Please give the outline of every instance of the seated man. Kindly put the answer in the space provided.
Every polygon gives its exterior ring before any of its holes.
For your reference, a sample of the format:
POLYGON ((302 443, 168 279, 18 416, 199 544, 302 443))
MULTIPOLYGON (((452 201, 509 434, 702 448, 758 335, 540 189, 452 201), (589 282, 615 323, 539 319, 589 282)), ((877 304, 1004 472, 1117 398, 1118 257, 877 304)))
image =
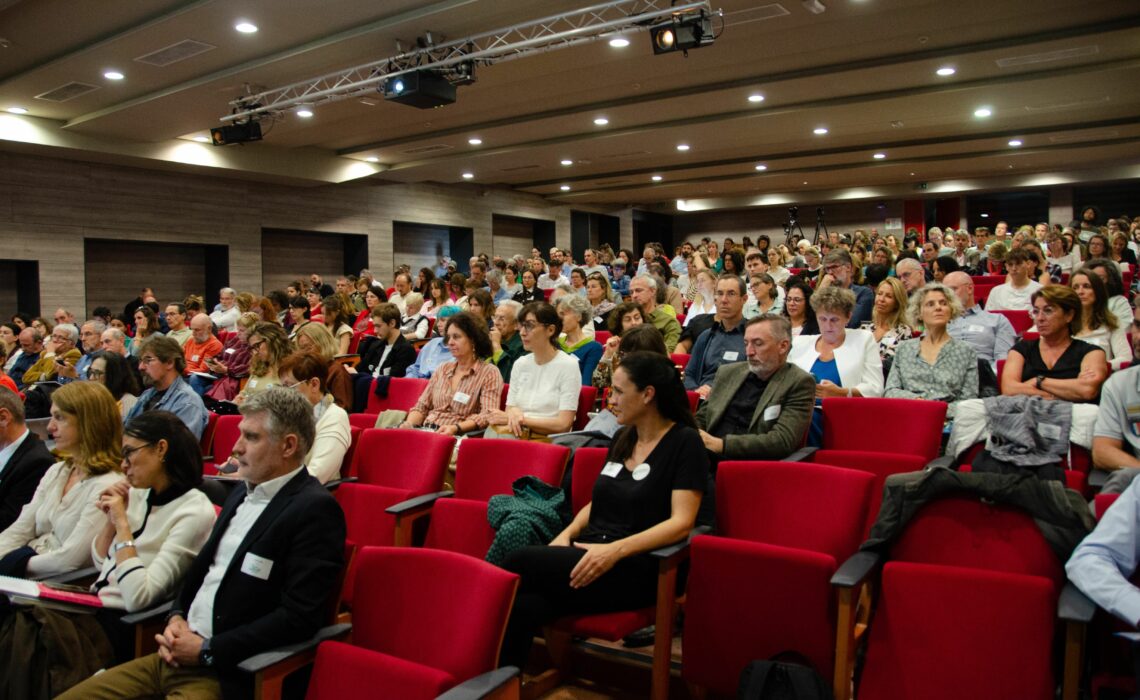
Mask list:
POLYGON ((158 652, 100 673, 59 696, 70 700, 153 696, 209 698, 252 697, 251 680, 235 667, 244 659, 282 645, 296 643, 312 636, 326 620, 328 605, 342 567, 346 533, 344 515, 333 496, 304 468, 303 459, 315 439, 313 407, 297 391, 275 387, 251 396, 241 407, 240 436, 232 452, 245 487, 232 490, 205 546, 194 561, 168 615, 158 652))
POLYGON ((405 376, 412 378, 418 378, 429 379, 439 366, 454 359, 443 337, 435 337, 421 348, 416 360, 407 370, 405 376))
POLYGON ((211 374, 208 360, 217 356, 223 352, 223 344, 213 333, 212 323, 209 317, 203 314, 198 314, 191 320, 189 330, 191 334, 188 340, 180 342, 186 365, 185 374, 189 375, 195 372, 211 374))
POLYGON ((367 398, 374 379, 381 377, 405 377, 409 368, 416 360, 416 354, 412 345, 401 332, 401 313, 394 304, 383 302, 371 309, 370 316, 376 335, 363 337, 358 350, 361 359, 357 367, 346 367, 346 371, 353 376, 354 406, 355 412, 363 412, 367 405, 367 398))
POLYGON ((140 396, 125 418, 124 425, 141 413, 152 410, 164 410, 175 414, 199 440, 208 422, 208 412, 200 396, 194 392, 182 377, 186 361, 176 340, 163 336, 151 336, 140 342, 138 364, 144 375, 144 382, 149 386, 140 396))
POLYGON ((791 329, 789 321, 784 317, 768 314, 747 321, 744 330, 746 362, 722 365, 717 373, 713 391, 697 411, 696 418, 704 444, 715 464, 722 459, 745 460, 781 460, 799 448, 810 423, 815 395, 815 378, 786 360, 791 348, 791 329))
POLYGON ((819 289, 831 285, 836 285, 844 289, 848 289, 854 293, 856 298, 855 307, 850 320, 846 324, 848 328, 859 328, 865 322, 871 320, 874 302, 874 292, 869 288, 865 286, 854 284, 854 273, 853 260, 848 252, 840 247, 826 254, 823 263, 824 274, 819 284, 819 289))
POLYGON ((1102 518, 1095 528, 1073 552, 1065 567, 1068 578, 1086 595, 1102 608, 1123 620, 1132 628, 1140 626, 1140 589, 1130 581, 1140 561, 1140 540, 1136 528, 1140 520, 1140 481, 1134 480, 1102 518))
POLYGON ((0 387, 0 531, 4 530, 16 520, 24 505, 30 502, 44 474, 56 462, 55 458, 40 439, 26 428, 24 406, 19 396, 9 389, 0 387))
POLYGON ((681 327, 675 315, 669 313, 657 303, 657 292, 658 284, 654 276, 646 274, 636 276, 630 284, 630 294, 631 300, 640 305, 642 310, 643 319, 658 329, 663 335, 667 351, 673 353, 679 341, 681 333, 681 327))
POLYGON ((1004 360, 1009 351, 1017 340, 1016 333, 1010 321, 1003 315, 986 311, 974 299, 974 285, 972 279, 964 272, 956 271, 946 275, 943 282, 958 298, 964 310, 962 315, 950 322, 947 329, 952 338, 964 341, 975 350, 979 359, 984 360, 996 369, 996 360, 1004 360))
POLYGON ((236 332, 236 323, 242 312, 236 304, 237 291, 232 288, 226 287, 219 291, 220 300, 218 306, 209 316, 212 321, 221 331, 236 332))
POLYGON ((489 331, 492 344, 492 362, 498 367, 504 383, 509 384, 514 362, 527 353, 523 347, 521 336, 518 331, 518 321, 517 316, 523 305, 510 299, 500 303, 496 308, 493 317, 494 327, 489 331))
POLYGON ((685 370, 684 385, 687 390, 696 391, 702 399, 707 400, 718 370, 722 365, 745 361, 745 353, 743 308, 746 296, 744 282, 737 276, 728 272, 718 278, 715 295, 718 322, 701 334, 694 346, 692 354, 685 370))
POLYGON ((1138 309, 1134 314, 1131 329, 1134 364, 1127 369, 1114 372, 1102 386, 1100 403, 1093 434, 1092 459, 1096 468, 1113 472, 1102 488, 1101 493, 1122 493, 1140 472, 1140 439, 1135 428, 1140 422, 1140 364, 1136 364, 1140 356, 1140 318, 1138 309))
POLYGON ((1015 248, 1006 255, 1006 270, 1008 274, 1008 281, 993 288, 988 296, 985 307, 987 311, 1006 310, 1017 310, 1030 311, 1032 307, 1031 297, 1042 285, 1033 279, 1036 274, 1038 261, 1034 252, 1020 248, 1015 248))
POLYGON ((168 327, 166 335, 175 339, 183 348, 192 335, 192 329, 186 325, 186 309, 184 305, 180 303, 171 303, 166 306, 164 314, 166 323, 168 327))
POLYGON ((59 367, 65 365, 74 368, 82 355, 76 345, 79 339, 79 331, 73 324, 61 324, 53 329, 50 341, 44 345, 44 350, 37 361, 23 374, 23 384, 27 385, 42 381, 55 381, 59 367))

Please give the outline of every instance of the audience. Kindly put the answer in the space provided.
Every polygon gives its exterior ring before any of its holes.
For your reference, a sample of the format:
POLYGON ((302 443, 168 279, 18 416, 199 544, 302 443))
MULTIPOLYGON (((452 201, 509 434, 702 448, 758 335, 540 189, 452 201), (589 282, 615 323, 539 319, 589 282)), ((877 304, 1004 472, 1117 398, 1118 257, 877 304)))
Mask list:
POLYGON ((814 310, 811 305, 811 298, 814 292, 811 286, 798 277, 793 277, 788 280, 784 308, 780 311, 784 317, 788 318, 792 329, 793 338, 803 335, 813 336, 819 334, 819 329, 814 310))
POLYGON ((231 401, 239 393, 241 380, 248 376, 252 354, 248 341, 250 335, 259 321, 255 314, 243 314, 236 323, 236 331, 229 334, 223 345, 221 353, 205 360, 209 373, 219 379, 212 380, 200 373, 190 376, 190 383, 195 392, 219 401, 231 401))
POLYGON ((524 349, 522 339, 518 329, 518 315, 522 308, 521 304, 511 299, 506 299, 498 305, 493 316, 493 326, 489 332, 492 349, 491 361, 498 367, 504 383, 509 384, 514 363, 524 354, 524 349))
POLYGON ((137 376, 129 361, 116 353, 105 351, 100 351, 93 354, 91 364, 85 379, 102 384, 110 391, 117 404, 124 421, 138 399, 141 390, 137 376))
MULTIPOLYGON (((295 341, 296 350, 316 353, 329 363, 326 381, 326 389, 333 395, 336 405, 347 411, 353 406, 354 392, 354 385, 352 377, 341 362, 335 361, 337 350, 333 336, 323 324, 310 322, 299 329, 295 341)), ((283 349, 281 357, 288 354, 288 349, 283 349)))
POLYGON ((684 374, 684 385, 687 390, 694 391, 703 399, 708 399, 717 370, 724 364, 744 362, 745 350, 743 309, 745 298, 745 286, 741 278, 730 273, 724 273, 718 279, 716 287, 717 321, 696 340, 684 374))
POLYGON ((1019 248, 1010 251, 1006 257, 1006 270, 1008 274, 1008 281, 991 289, 985 308, 989 311, 1000 310, 1030 310, 1032 306, 1031 296, 1043 286, 1033 279, 1037 266, 1035 255, 1019 248))
POLYGON ((183 379, 185 360, 177 341, 163 336, 155 336, 142 341, 139 350, 139 366, 144 375, 144 382, 149 386, 127 413, 125 423, 145 412, 156 410, 169 411, 177 416, 199 440, 208 420, 207 410, 201 398, 183 379))
POLYGON ((674 352, 681 336, 681 327, 675 315, 671 314, 658 304, 658 283, 656 278, 647 274, 643 275, 639 274, 630 284, 630 294, 632 301, 639 305, 640 314, 645 322, 651 324, 661 332, 665 340, 666 346, 670 353, 674 352))
POLYGON ((974 298, 974 284, 970 276, 963 272, 959 271, 948 274, 944 280, 944 285, 954 293, 963 309, 962 314, 951 321, 948 327, 951 336, 968 344, 974 351, 978 358, 990 364, 996 370, 996 361, 1005 357, 1017 339, 1016 333, 1010 321, 1003 315, 986 311, 982 307, 974 298))
POLYGON ((282 386, 296 390, 313 408, 315 436, 303 462, 309 472, 323 484, 339 477, 343 462, 351 442, 351 431, 347 412, 335 404, 333 397, 325 390, 328 373, 328 361, 315 353, 307 352, 296 352, 285 357, 280 363, 279 374, 282 386))
POLYGON ((1092 271, 1100 277, 1106 286, 1109 297, 1107 308, 1117 319, 1126 319, 1132 316, 1132 308, 1126 296, 1122 277, 1118 268, 1109 261, 1102 258, 1089 259, 1085 264, 1084 268, 1092 271))
MULTIPOLYGON (((188 376, 194 373, 210 374, 210 361, 216 358, 223 353, 223 343, 213 335, 211 322, 207 316, 199 315, 190 321, 190 335, 188 339, 180 342, 186 363, 186 372, 188 376)), ((195 386, 193 377, 190 386, 195 386)))
POLYGON ((567 295, 559 298, 556 306, 562 325, 563 332, 558 340, 560 348, 577 359, 581 372, 581 382, 583 386, 589 386, 595 369, 603 353, 603 346, 593 339, 593 328, 591 322, 591 308, 589 302, 583 297, 576 295, 567 295))
POLYGON ((819 290, 832 286, 850 290, 855 295, 855 303, 846 327, 857 329, 865 322, 870 320, 874 303, 874 293, 869 288, 855 283, 855 271, 850 253, 841 248, 830 251, 824 259, 824 273, 818 285, 819 290))
POLYGON ((948 330, 948 324, 963 313, 960 302, 953 292, 941 283, 934 282, 926 285, 914 293, 910 299, 908 314, 912 322, 924 329, 921 338, 904 340, 897 347, 886 384, 885 397, 935 400, 950 403, 979 396, 978 356, 968 344, 953 337, 948 330))
POLYGON ((83 354, 74 366, 66 364, 56 364, 56 381, 63 384, 73 381, 85 379, 93 358, 93 354, 101 349, 101 335, 106 330, 106 326, 101 320, 93 319, 83 323, 79 330, 80 348, 83 354))
POLYGON ((1094 272, 1082 268, 1071 274, 1070 285, 1081 300, 1082 309, 1080 326, 1081 330, 1073 336, 1097 346, 1105 352, 1107 361, 1112 369, 1118 369, 1125 363, 1131 362, 1132 355, 1125 325, 1128 319, 1118 319, 1108 308, 1108 295, 1107 288, 1102 279, 1094 272))
POLYGON ((43 381, 54 381, 57 377, 58 370, 63 364, 73 369, 77 364, 81 356, 80 350, 76 347, 79 337, 79 330, 72 324, 61 324, 52 330, 50 339, 43 347, 43 351, 35 363, 23 373, 22 382, 24 386, 43 381))
POLYGON ((6 529, 14 522, 24 506, 31 501, 44 475, 56 460, 38 436, 26 428, 24 404, 17 393, 9 388, 0 386, 0 476, 0 530, 6 529))
POLYGON ((914 333, 911 326, 907 324, 908 293, 901 281, 895 278, 891 278, 882 281, 875 290, 874 310, 871 321, 862 324, 861 329, 870 331, 879 345, 879 351, 885 370, 889 371, 891 362, 899 343, 912 337, 914 333))

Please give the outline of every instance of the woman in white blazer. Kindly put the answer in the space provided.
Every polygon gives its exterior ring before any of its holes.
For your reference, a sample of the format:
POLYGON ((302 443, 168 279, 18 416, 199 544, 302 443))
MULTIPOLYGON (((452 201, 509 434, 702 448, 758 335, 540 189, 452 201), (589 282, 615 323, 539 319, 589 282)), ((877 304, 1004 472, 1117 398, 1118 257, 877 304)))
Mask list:
POLYGON ((830 285, 817 291, 812 295, 811 302, 821 334, 795 337, 788 360, 817 378, 816 406, 809 434, 809 445, 818 446, 822 444, 822 415, 820 409, 823 397, 880 397, 884 389, 882 363, 876 340, 870 331, 845 328, 854 311, 855 295, 849 290, 830 285))
POLYGON ((348 414, 335 403, 325 384, 328 373, 329 363, 320 355, 303 351, 291 354, 282 361, 278 371, 280 380, 285 387, 294 388, 313 405, 316 434, 312 446, 305 459, 305 464, 311 474, 323 483, 339 478, 343 461, 351 443, 351 433, 348 414))

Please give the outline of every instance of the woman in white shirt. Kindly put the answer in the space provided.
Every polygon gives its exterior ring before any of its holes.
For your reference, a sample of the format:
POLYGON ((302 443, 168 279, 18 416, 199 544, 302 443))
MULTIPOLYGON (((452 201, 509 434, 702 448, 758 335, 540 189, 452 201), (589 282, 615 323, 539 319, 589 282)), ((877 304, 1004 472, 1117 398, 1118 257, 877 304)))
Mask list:
POLYGON ((121 478, 122 419, 116 402, 107 388, 97 382, 77 381, 65 385, 53 393, 49 431, 55 438, 57 452, 64 458, 49 468, 40 482, 31 502, 25 505, 16 521, 0 534, 0 575, 45 577, 77 570, 91 563, 91 537, 102 525, 105 517, 95 502, 98 494, 121 478))
POLYGON ((295 389, 313 406, 316 436, 304 462, 309 472, 323 484, 339 477, 344 458, 351 444, 351 433, 348 415, 344 409, 336 405, 333 396, 326 391, 329 362, 319 355, 311 352, 296 352, 286 357, 279 367, 279 377, 283 386, 295 389))
POLYGON ((489 436, 512 437, 523 439, 543 438, 547 435, 571 431, 574 423, 582 381, 578 359, 562 351, 557 342, 562 330, 562 320, 552 305, 544 302, 530 302, 519 313, 519 330, 524 348, 528 353, 515 362, 512 370, 505 411, 491 411, 489 436))
POLYGON ((1111 369, 1118 369, 1126 362, 1132 362, 1132 349, 1127 337, 1127 330, 1131 323, 1130 319, 1119 319, 1108 307, 1108 292, 1105 283, 1094 272, 1081 268, 1071 275, 1070 286, 1077 294, 1082 303, 1081 330, 1073 336, 1103 349, 1111 369))
POLYGON ((1046 237, 1047 254, 1046 259, 1046 265, 1058 265, 1063 273, 1071 275, 1074 269, 1080 266, 1080 254, 1075 252, 1066 252, 1065 247, 1066 243, 1062 236, 1054 232, 1050 232, 1046 237))
POLYGON ((699 315, 716 313, 716 306, 714 297, 717 281, 716 273, 707 269, 700 269, 695 276, 697 291, 686 314, 684 325, 688 325, 692 319, 699 315))

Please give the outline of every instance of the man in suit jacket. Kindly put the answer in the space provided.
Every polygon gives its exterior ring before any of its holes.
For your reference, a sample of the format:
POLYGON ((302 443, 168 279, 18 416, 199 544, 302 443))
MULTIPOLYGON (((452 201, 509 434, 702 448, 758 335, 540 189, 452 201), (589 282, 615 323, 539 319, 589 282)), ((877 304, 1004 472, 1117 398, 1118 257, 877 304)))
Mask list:
POLYGON ((56 460, 41 440, 26 428, 24 407, 18 395, 7 388, 0 387, 0 531, 4 530, 16 520, 24 505, 30 502, 45 472, 56 460))
POLYGON ((744 333, 747 362, 726 364, 719 368, 707 401, 699 408, 696 417, 703 441, 715 462, 721 459, 757 460, 779 460, 791 454, 800 446, 811 419, 816 382, 811 375, 787 361, 791 345, 791 327, 786 318, 768 314, 748 320, 744 333))
POLYGON ((401 315, 399 309, 393 304, 385 302, 375 305, 370 314, 376 336, 365 336, 359 345, 360 364, 354 368, 345 368, 353 377, 354 395, 353 412, 363 412, 367 405, 368 394, 372 386, 373 379, 381 377, 406 377, 408 368, 417 360, 414 347, 401 333, 401 315))
POLYGON ((223 508, 211 536, 192 565, 170 612, 164 634, 156 636, 160 651, 95 676, 59 697, 72 699, 146 697, 183 693, 195 697, 250 697, 250 679, 235 668, 243 659, 271 649, 310 638, 326 621, 340 572, 344 566, 345 518, 337 502, 304 467, 302 461, 314 438, 313 407, 296 391, 278 386, 248 398, 242 405, 241 434, 233 450, 244 485, 234 490, 223 508))

